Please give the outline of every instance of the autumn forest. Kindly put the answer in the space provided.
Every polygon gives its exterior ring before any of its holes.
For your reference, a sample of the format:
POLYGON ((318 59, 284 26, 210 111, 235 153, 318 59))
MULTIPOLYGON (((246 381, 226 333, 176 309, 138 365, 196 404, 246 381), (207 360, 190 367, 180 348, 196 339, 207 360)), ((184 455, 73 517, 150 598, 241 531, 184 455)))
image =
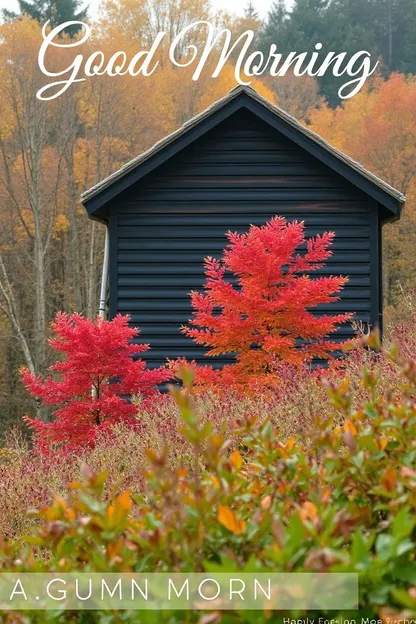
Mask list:
MULTIPOLYGON (((150 43, 161 29, 167 32, 171 40, 187 24, 208 18, 218 26, 230 28, 235 38, 248 29, 254 30, 259 50, 275 41, 284 50, 309 50, 323 38, 337 50, 367 49, 381 62, 376 72, 357 95, 347 101, 338 100, 336 79, 303 77, 257 78, 251 83, 254 88, 408 197, 402 219, 384 230, 384 299, 387 320, 396 320, 399 297, 415 288, 416 253, 416 46, 415 41, 416 5, 406 0, 295 0, 290 7, 277 0, 263 21, 259 17, 254 3, 248 2, 244 18, 211 9, 206 0, 103 0, 98 17, 90 18, 74 0, 41 3, 34 0, 21 4, 21 15, 5 11, 0 29, 0 205, 2 224, 0 235, 0 430, 4 431, 34 409, 20 381, 19 369, 24 366, 33 374, 45 373, 51 359, 47 344, 51 322, 57 311, 78 312, 93 318, 97 312, 105 229, 99 223, 87 219, 79 200, 80 194, 218 99, 235 86, 232 56, 218 78, 212 79, 207 69, 196 82, 191 80, 191 70, 178 70, 168 62, 150 77, 102 76, 74 85, 58 98, 44 103, 33 96, 46 83, 37 63, 43 21, 50 19, 54 24, 73 19, 89 19, 93 35, 84 48, 85 55, 98 48, 110 55, 119 49, 133 54, 150 43)), ((54 71, 71 63, 71 48, 54 48, 54 71)), ((65 37, 80 37, 79 32, 71 31, 65 37)))

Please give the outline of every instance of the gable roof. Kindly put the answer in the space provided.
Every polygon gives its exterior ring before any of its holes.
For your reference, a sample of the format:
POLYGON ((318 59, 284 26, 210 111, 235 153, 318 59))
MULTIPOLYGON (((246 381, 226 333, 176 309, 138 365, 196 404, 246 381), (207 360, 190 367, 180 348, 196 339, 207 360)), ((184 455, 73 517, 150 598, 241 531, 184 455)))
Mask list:
POLYGON ((359 163, 331 145, 321 137, 280 108, 273 104, 250 87, 238 85, 225 96, 185 123, 178 129, 157 142, 150 148, 92 187, 81 195, 81 202, 87 210, 89 216, 106 222, 105 206, 109 201, 211 129, 241 108, 246 108, 265 121, 295 143, 306 150, 374 199, 383 207, 383 218, 390 220, 399 218, 402 206, 405 202, 405 196, 365 168, 359 163))

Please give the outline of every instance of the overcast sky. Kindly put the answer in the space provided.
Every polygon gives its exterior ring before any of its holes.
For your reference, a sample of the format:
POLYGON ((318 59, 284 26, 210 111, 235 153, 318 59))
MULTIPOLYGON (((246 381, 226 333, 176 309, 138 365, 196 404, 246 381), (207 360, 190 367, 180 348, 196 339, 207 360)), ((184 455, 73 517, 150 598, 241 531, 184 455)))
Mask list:
MULTIPOLYGON (((239 15, 243 15, 244 8, 247 4, 247 0, 212 0, 213 8, 222 8, 239 15)), ((253 0, 253 3, 258 12, 261 17, 265 16, 273 0, 253 0)), ((0 8, 6 8, 10 10, 16 10, 18 6, 17 0, 0 0, 0 8)), ((90 2, 85 2, 85 4, 89 4, 90 10, 90 14, 93 16, 97 14, 100 0, 90 0, 90 2)))

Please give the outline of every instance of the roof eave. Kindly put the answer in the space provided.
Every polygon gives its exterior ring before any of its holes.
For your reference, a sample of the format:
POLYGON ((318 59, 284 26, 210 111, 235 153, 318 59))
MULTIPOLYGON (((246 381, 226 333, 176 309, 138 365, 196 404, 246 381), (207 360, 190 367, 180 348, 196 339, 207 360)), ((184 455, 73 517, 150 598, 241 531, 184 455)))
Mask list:
POLYGON ((400 218, 401 209, 405 202, 404 195, 367 170, 363 166, 329 144, 321 137, 300 123, 296 119, 261 96, 251 88, 238 86, 228 94, 187 122, 181 127, 155 144, 149 149, 82 194, 81 201, 91 218, 105 221, 106 217, 105 205, 121 192, 133 184, 219 123, 243 106, 255 114, 260 115, 266 122, 327 165, 375 200, 388 211, 389 215, 384 220, 396 219, 400 218), (215 115, 215 124, 211 122, 215 115))

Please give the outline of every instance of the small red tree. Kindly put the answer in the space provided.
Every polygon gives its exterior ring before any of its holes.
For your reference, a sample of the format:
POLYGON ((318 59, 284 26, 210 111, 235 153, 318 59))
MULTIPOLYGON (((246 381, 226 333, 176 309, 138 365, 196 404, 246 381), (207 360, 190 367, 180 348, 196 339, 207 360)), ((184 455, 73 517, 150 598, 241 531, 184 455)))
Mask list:
POLYGON ((182 331, 197 343, 209 347, 208 355, 236 354, 236 363, 215 372, 211 367, 197 368, 196 381, 202 384, 222 383, 228 386, 239 385, 241 389, 262 385, 273 386, 279 381, 278 369, 284 364, 298 367, 313 358, 331 358, 331 352, 341 346, 328 339, 328 335, 336 330, 337 325, 351 318, 348 314, 315 316, 309 309, 338 300, 337 294, 348 280, 344 277, 330 277, 310 278, 309 273, 320 268, 332 253, 329 248, 335 236, 330 232, 305 240, 304 222, 287 222, 283 217, 276 217, 262 227, 251 226, 247 234, 227 232, 229 243, 220 261, 209 257, 205 259, 205 293, 191 292, 194 316, 189 323, 194 327, 183 327, 182 331), (301 245, 306 247, 305 253, 295 253, 301 245), (227 279, 227 274, 234 274, 234 284, 227 279))
POLYGON ((142 359, 132 359, 149 349, 149 345, 131 343, 132 339, 138 334, 138 330, 128 326, 129 316, 117 315, 113 320, 107 321, 98 317, 95 321, 77 314, 58 313, 52 327, 56 335, 49 342, 51 347, 65 355, 64 360, 54 363, 49 370, 60 375, 60 380, 48 375, 44 380, 25 369, 22 374, 23 381, 31 394, 41 399, 45 405, 60 406, 54 412, 56 419, 49 423, 29 418, 25 419, 34 431, 37 445, 42 450, 62 445, 67 451, 83 446, 93 446, 98 432, 120 422, 137 424, 136 413, 138 408, 123 397, 140 394, 147 396, 155 391, 155 385, 167 380, 171 375, 164 369, 149 370, 142 359))

